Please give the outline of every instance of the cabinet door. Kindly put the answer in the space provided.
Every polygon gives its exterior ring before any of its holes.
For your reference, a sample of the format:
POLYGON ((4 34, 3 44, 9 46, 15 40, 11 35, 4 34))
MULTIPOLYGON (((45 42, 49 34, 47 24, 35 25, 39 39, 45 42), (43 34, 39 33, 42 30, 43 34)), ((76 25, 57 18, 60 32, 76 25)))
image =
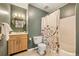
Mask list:
POLYGON ((27 38, 22 38, 20 39, 21 47, 20 45, 21 49, 22 50, 26 50, 27 48, 27 38))
POLYGON ((15 53, 19 51, 19 46, 18 39, 12 38, 14 39, 10 39, 8 42, 8 53, 9 55, 15 53))
POLYGON ((19 41, 20 40, 16 39, 14 44, 15 44, 14 50, 15 48, 15 53, 18 52, 19 52, 19 41))
POLYGON ((11 54, 15 52, 15 40, 13 39, 11 40, 9 40, 8 43, 8 54, 11 54))
POLYGON ((18 38, 18 46, 17 44, 18 48, 17 48, 19 53, 19 51, 22 51, 22 46, 21 48, 22 44, 21 42, 22 42, 21 38, 18 38))

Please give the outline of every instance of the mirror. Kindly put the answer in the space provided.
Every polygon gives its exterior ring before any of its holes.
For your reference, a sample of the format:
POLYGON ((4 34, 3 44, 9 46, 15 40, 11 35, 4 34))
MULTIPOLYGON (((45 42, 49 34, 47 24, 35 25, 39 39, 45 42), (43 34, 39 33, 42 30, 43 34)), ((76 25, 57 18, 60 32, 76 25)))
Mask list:
POLYGON ((26 31, 26 10, 22 8, 12 5, 11 6, 11 26, 14 32, 19 32, 17 31, 22 32, 26 31))

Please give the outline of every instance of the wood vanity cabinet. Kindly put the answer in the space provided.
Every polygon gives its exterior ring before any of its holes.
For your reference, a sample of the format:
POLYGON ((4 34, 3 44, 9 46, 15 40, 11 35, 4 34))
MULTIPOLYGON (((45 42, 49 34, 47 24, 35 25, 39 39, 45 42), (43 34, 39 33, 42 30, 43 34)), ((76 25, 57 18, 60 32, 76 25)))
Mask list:
POLYGON ((24 34, 20 35, 10 35, 8 42, 8 55, 10 55, 21 51, 29 49, 28 48, 28 35, 27 34, 24 34))

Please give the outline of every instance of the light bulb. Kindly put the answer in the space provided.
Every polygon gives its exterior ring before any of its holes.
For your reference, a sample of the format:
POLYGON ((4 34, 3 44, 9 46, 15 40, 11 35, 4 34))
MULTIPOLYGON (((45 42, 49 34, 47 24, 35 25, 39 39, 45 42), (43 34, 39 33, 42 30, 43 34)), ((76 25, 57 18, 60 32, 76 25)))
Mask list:
POLYGON ((17 17, 17 13, 15 13, 14 12, 13 17, 17 17))
POLYGON ((19 15, 18 13, 18 17, 21 17, 20 13, 19 15))
POLYGON ((22 18, 24 18, 24 15, 22 15, 22 18))

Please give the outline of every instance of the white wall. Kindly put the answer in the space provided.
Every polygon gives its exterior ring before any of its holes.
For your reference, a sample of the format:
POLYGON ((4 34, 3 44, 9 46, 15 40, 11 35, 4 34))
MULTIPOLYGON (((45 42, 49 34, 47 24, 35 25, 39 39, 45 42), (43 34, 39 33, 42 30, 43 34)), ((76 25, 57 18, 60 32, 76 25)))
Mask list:
POLYGON ((68 17, 61 19, 60 20, 60 31, 59 29, 60 33, 60 38, 59 42, 60 40, 60 45, 61 49, 62 49, 69 52, 74 53, 75 53, 76 43, 75 45, 76 37, 76 26, 75 22, 76 24, 76 20, 75 16, 70 16, 72 17, 68 17))

